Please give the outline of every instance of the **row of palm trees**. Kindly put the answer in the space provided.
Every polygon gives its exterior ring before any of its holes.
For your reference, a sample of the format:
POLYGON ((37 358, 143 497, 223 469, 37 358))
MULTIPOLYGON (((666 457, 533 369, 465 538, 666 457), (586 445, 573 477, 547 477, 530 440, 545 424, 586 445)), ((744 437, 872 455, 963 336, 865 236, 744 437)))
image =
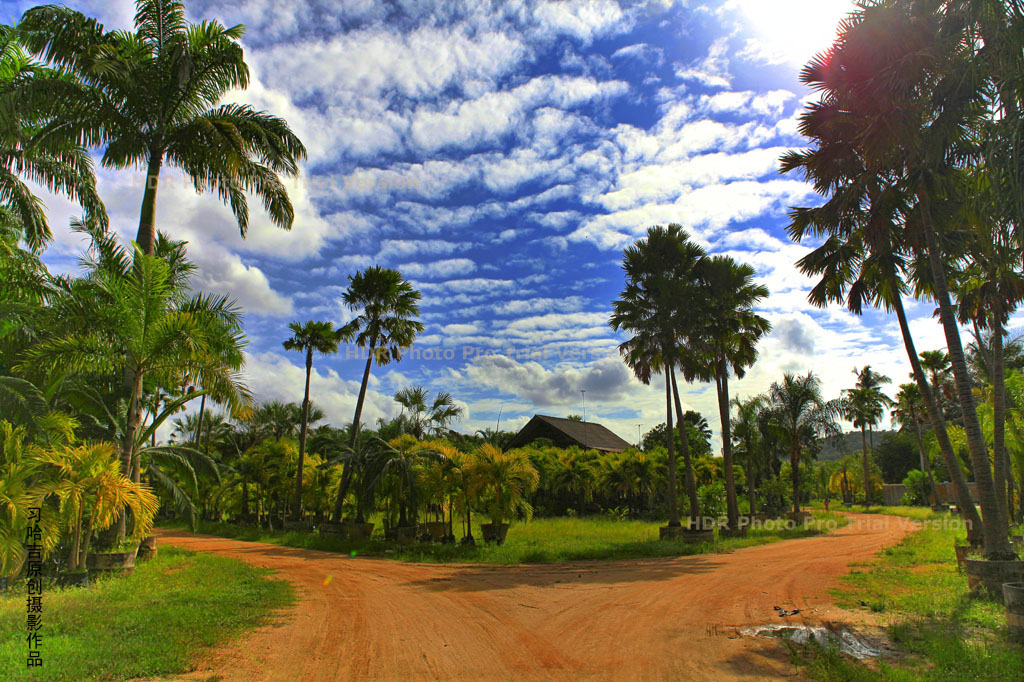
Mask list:
POLYGON ((789 233, 794 240, 821 244, 798 263, 803 272, 821 279, 809 295, 814 305, 842 304, 858 315, 866 304, 895 313, 926 412, 950 472, 961 508, 989 559, 1010 558, 1006 488, 1009 461, 1005 446, 1005 383, 1002 350, 1007 320, 1024 296, 1022 204, 1024 181, 1019 162, 1024 90, 1019 86, 1024 67, 1024 8, 1019 1, 979 0, 944 2, 925 0, 892 0, 866 5, 842 22, 836 44, 805 66, 800 79, 821 95, 801 115, 800 128, 810 147, 784 156, 781 171, 802 173, 825 200, 820 206, 792 209, 789 233), (981 508, 980 517, 970 498, 944 423, 937 386, 929 378, 916 350, 904 308, 905 295, 930 300, 937 305, 981 508), (977 403, 960 333, 961 322, 992 333, 992 372, 995 427, 991 462, 977 413, 977 403))

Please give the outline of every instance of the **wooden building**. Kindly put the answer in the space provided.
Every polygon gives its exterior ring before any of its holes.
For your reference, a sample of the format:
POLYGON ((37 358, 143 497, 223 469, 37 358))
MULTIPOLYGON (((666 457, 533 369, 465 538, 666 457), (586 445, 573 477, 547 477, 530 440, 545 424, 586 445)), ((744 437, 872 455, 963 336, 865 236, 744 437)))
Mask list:
POLYGON ((594 422, 586 422, 537 414, 529 421, 507 445, 507 449, 525 446, 540 438, 549 439, 557 447, 566 448, 574 446, 608 452, 620 452, 630 448, 630 444, 602 425, 594 422))

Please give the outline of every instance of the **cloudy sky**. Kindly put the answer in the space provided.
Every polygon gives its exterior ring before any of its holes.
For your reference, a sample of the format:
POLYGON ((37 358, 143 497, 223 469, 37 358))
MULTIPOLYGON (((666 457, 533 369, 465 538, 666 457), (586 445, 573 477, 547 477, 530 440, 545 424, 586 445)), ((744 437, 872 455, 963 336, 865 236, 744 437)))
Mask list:
MULTIPOLYGON (((585 389, 587 418, 605 423, 629 441, 664 419, 663 389, 639 385, 614 353, 619 339, 607 325, 610 306, 622 287, 621 251, 651 225, 678 222, 713 253, 727 253, 754 266, 771 293, 761 311, 775 325, 748 377, 732 384, 734 396, 763 391, 785 371, 816 371, 831 398, 853 383, 853 368, 868 363, 903 383, 909 370, 895 322, 873 313, 859 319, 839 310, 815 311, 805 301, 810 283, 792 265, 808 248, 787 242, 785 210, 816 200, 802 178, 777 175, 779 155, 802 144, 795 121, 810 93, 797 82, 800 66, 830 43, 848 0, 746 0, 632 3, 597 0, 468 4, 426 0, 315 2, 287 0, 193 0, 188 5, 191 20, 211 18, 248 27, 244 43, 254 82, 231 98, 286 117, 310 151, 301 179, 290 184, 296 211, 295 229, 286 234, 255 211, 248 238, 242 241, 229 211, 213 196, 198 196, 173 172, 165 172, 158 202, 158 228, 190 243, 191 256, 201 265, 198 287, 234 295, 247 311, 249 385, 261 399, 301 400, 301 357, 280 348, 291 320, 351 318, 338 299, 352 272, 374 263, 400 269, 421 291, 425 332, 407 360, 373 371, 365 414, 369 420, 398 413, 391 395, 413 383, 450 391, 466 409, 463 431, 496 425, 515 429, 536 412, 561 416, 580 412, 585 389)), ((316 361, 313 395, 336 425, 350 421, 363 362, 344 353, 316 361)), ((143 171, 101 171, 100 190, 118 232, 135 237, 143 171)), ((56 270, 72 270, 83 245, 65 226, 78 209, 59 198, 46 199, 57 238, 45 258, 56 270)), ((111 26, 129 28, 134 9, 126 0, 69 3, 111 26)), ((938 348, 942 338, 928 305, 907 303, 920 349, 938 348)), ((684 401, 718 427, 714 387, 693 384, 684 388, 684 401)), ((3 20, 12 21, 32 3, 5 3, 3 20)))

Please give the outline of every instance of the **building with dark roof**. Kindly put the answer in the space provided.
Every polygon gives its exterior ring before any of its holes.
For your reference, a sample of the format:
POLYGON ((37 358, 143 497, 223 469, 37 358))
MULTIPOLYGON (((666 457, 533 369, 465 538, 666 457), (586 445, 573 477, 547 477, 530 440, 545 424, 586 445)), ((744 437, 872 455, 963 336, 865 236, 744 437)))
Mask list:
POLYGON ((627 442, 602 425, 594 422, 586 422, 538 414, 531 419, 506 446, 507 449, 525 446, 540 438, 549 439, 557 447, 566 448, 574 446, 608 452, 621 452, 632 446, 627 442))

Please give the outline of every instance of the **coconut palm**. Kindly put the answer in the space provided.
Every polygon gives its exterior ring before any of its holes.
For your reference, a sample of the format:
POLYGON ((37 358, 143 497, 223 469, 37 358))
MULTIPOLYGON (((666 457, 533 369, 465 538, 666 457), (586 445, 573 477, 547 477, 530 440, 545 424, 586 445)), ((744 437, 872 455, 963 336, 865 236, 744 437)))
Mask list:
POLYGON ((19 42, 18 28, 0 24, 0 205, 5 211, 6 222, 15 227, 30 249, 38 250, 52 238, 42 202, 34 195, 23 179, 28 179, 54 193, 64 194, 78 203, 104 227, 107 219, 104 207, 96 192, 92 159, 73 133, 60 126, 52 111, 31 111, 24 106, 17 94, 19 88, 30 82, 33 87, 58 87, 73 80, 70 75, 46 68, 33 61, 19 42))
POLYGON ((463 408, 455 404, 453 397, 446 391, 439 391, 431 402, 429 395, 429 391, 419 384, 399 390, 394 396, 394 400, 402 406, 403 413, 408 420, 410 433, 420 440, 429 434, 440 435, 452 420, 461 418, 464 413, 463 408))
MULTIPOLYGON (((684 339, 692 321, 680 308, 682 302, 693 299, 698 288, 696 273, 699 264, 706 256, 704 249, 689 239, 689 235, 676 223, 667 227, 651 226, 646 237, 625 250, 623 264, 626 282, 618 300, 614 301, 610 324, 617 331, 625 331, 634 335, 619 346, 619 352, 636 377, 644 384, 649 384, 653 373, 661 371, 665 377, 666 403, 666 438, 668 457, 669 526, 680 526, 678 506, 673 421, 673 396, 678 420, 682 421, 674 370, 676 366, 682 367, 685 378, 696 376, 696 362, 684 339)), ((684 435, 681 439, 687 475, 687 492, 690 497, 691 521, 695 523, 699 512, 688 444, 684 435)))
POLYGON ((900 385, 891 415, 893 419, 905 428, 909 426, 914 430, 919 449, 922 470, 926 475, 931 492, 930 496, 932 505, 937 505, 935 482, 932 474, 930 460, 926 452, 921 432, 924 408, 919 386, 915 383, 900 385))
POLYGON ((394 501, 398 509, 398 527, 415 526, 417 521, 418 500, 417 467, 423 462, 444 462, 448 456, 443 452, 420 442, 413 435, 406 434, 390 441, 378 440, 374 464, 377 472, 375 477, 366 484, 371 488, 376 488, 388 473, 393 476, 395 496, 394 501))
POLYGON ((775 417, 778 434, 790 458, 793 496, 793 512, 800 513, 800 462, 820 439, 841 435, 838 422, 842 408, 840 400, 823 400, 820 380, 812 373, 800 376, 786 372, 782 382, 773 383, 769 392, 770 407, 775 417))
POLYGON ((332 321, 311 321, 303 323, 295 322, 290 323, 289 328, 293 333, 292 337, 283 342, 283 347, 287 350, 296 350, 305 353, 305 380, 298 448, 298 462, 292 513, 296 521, 301 518, 302 486, 306 441, 309 418, 310 396, 310 383, 314 354, 327 355, 336 353, 342 337, 341 330, 335 330, 332 321))
MULTIPOLYGON (((424 325, 418 321, 420 293, 394 269, 372 266, 349 277, 349 286, 342 296, 342 300, 350 310, 359 314, 341 329, 344 340, 354 340, 359 347, 366 349, 367 356, 351 428, 349 448, 354 448, 359 434, 360 421, 372 364, 375 360, 379 367, 401 360, 403 349, 411 345, 417 335, 423 331, 424 325)), ((337 523, 340 519, 342 503, 352 474, 351 467, 346 465, 331 519, 337 523)))
POLYGON ((248 193, 259 197, 274 224, 289 230, 295 213, 280 175, 295 176, 306 150, 284 120, 242 104, 219 104, 226 93, 248 86, 249 74, 240 43, 244 26, 226 27, 213 19, 190 25, 183 2, 173 0, 137 0, 134 32, 106 29, 95 20, 65 6, 45 5, 27 10, 20 25, 26 46, 56 67, 76 76, 56 82, 25 83, 18 94, 28 104, 48 104, 66 126, 71 125, 87 145, 105 145, 101 164, 109 168, 145 167, 146 179, 136 241, 146 256, 155 253, 157 191, 162 166, 178 169, 190 179, 197 192, 214 191, 231 208, 243 237, 249 226, 248 193))
POLYGON ((730 528, 737 528, 739 510, 734 476, 728 380, 731 370, 739 380, 757 359, 756 345, 760 338, 772 329, 767 320, 754 312, 753 307, 770 293, 767 288, 754 282, 755 269, 726 256, 715 256, 704 261, 698 271, 704 294, 700 300, 701 317, 700 343, 705 349, 704 363, 699 373, 702 379, 715 381, 718 397, 724 464, 728 522, 730 528))

